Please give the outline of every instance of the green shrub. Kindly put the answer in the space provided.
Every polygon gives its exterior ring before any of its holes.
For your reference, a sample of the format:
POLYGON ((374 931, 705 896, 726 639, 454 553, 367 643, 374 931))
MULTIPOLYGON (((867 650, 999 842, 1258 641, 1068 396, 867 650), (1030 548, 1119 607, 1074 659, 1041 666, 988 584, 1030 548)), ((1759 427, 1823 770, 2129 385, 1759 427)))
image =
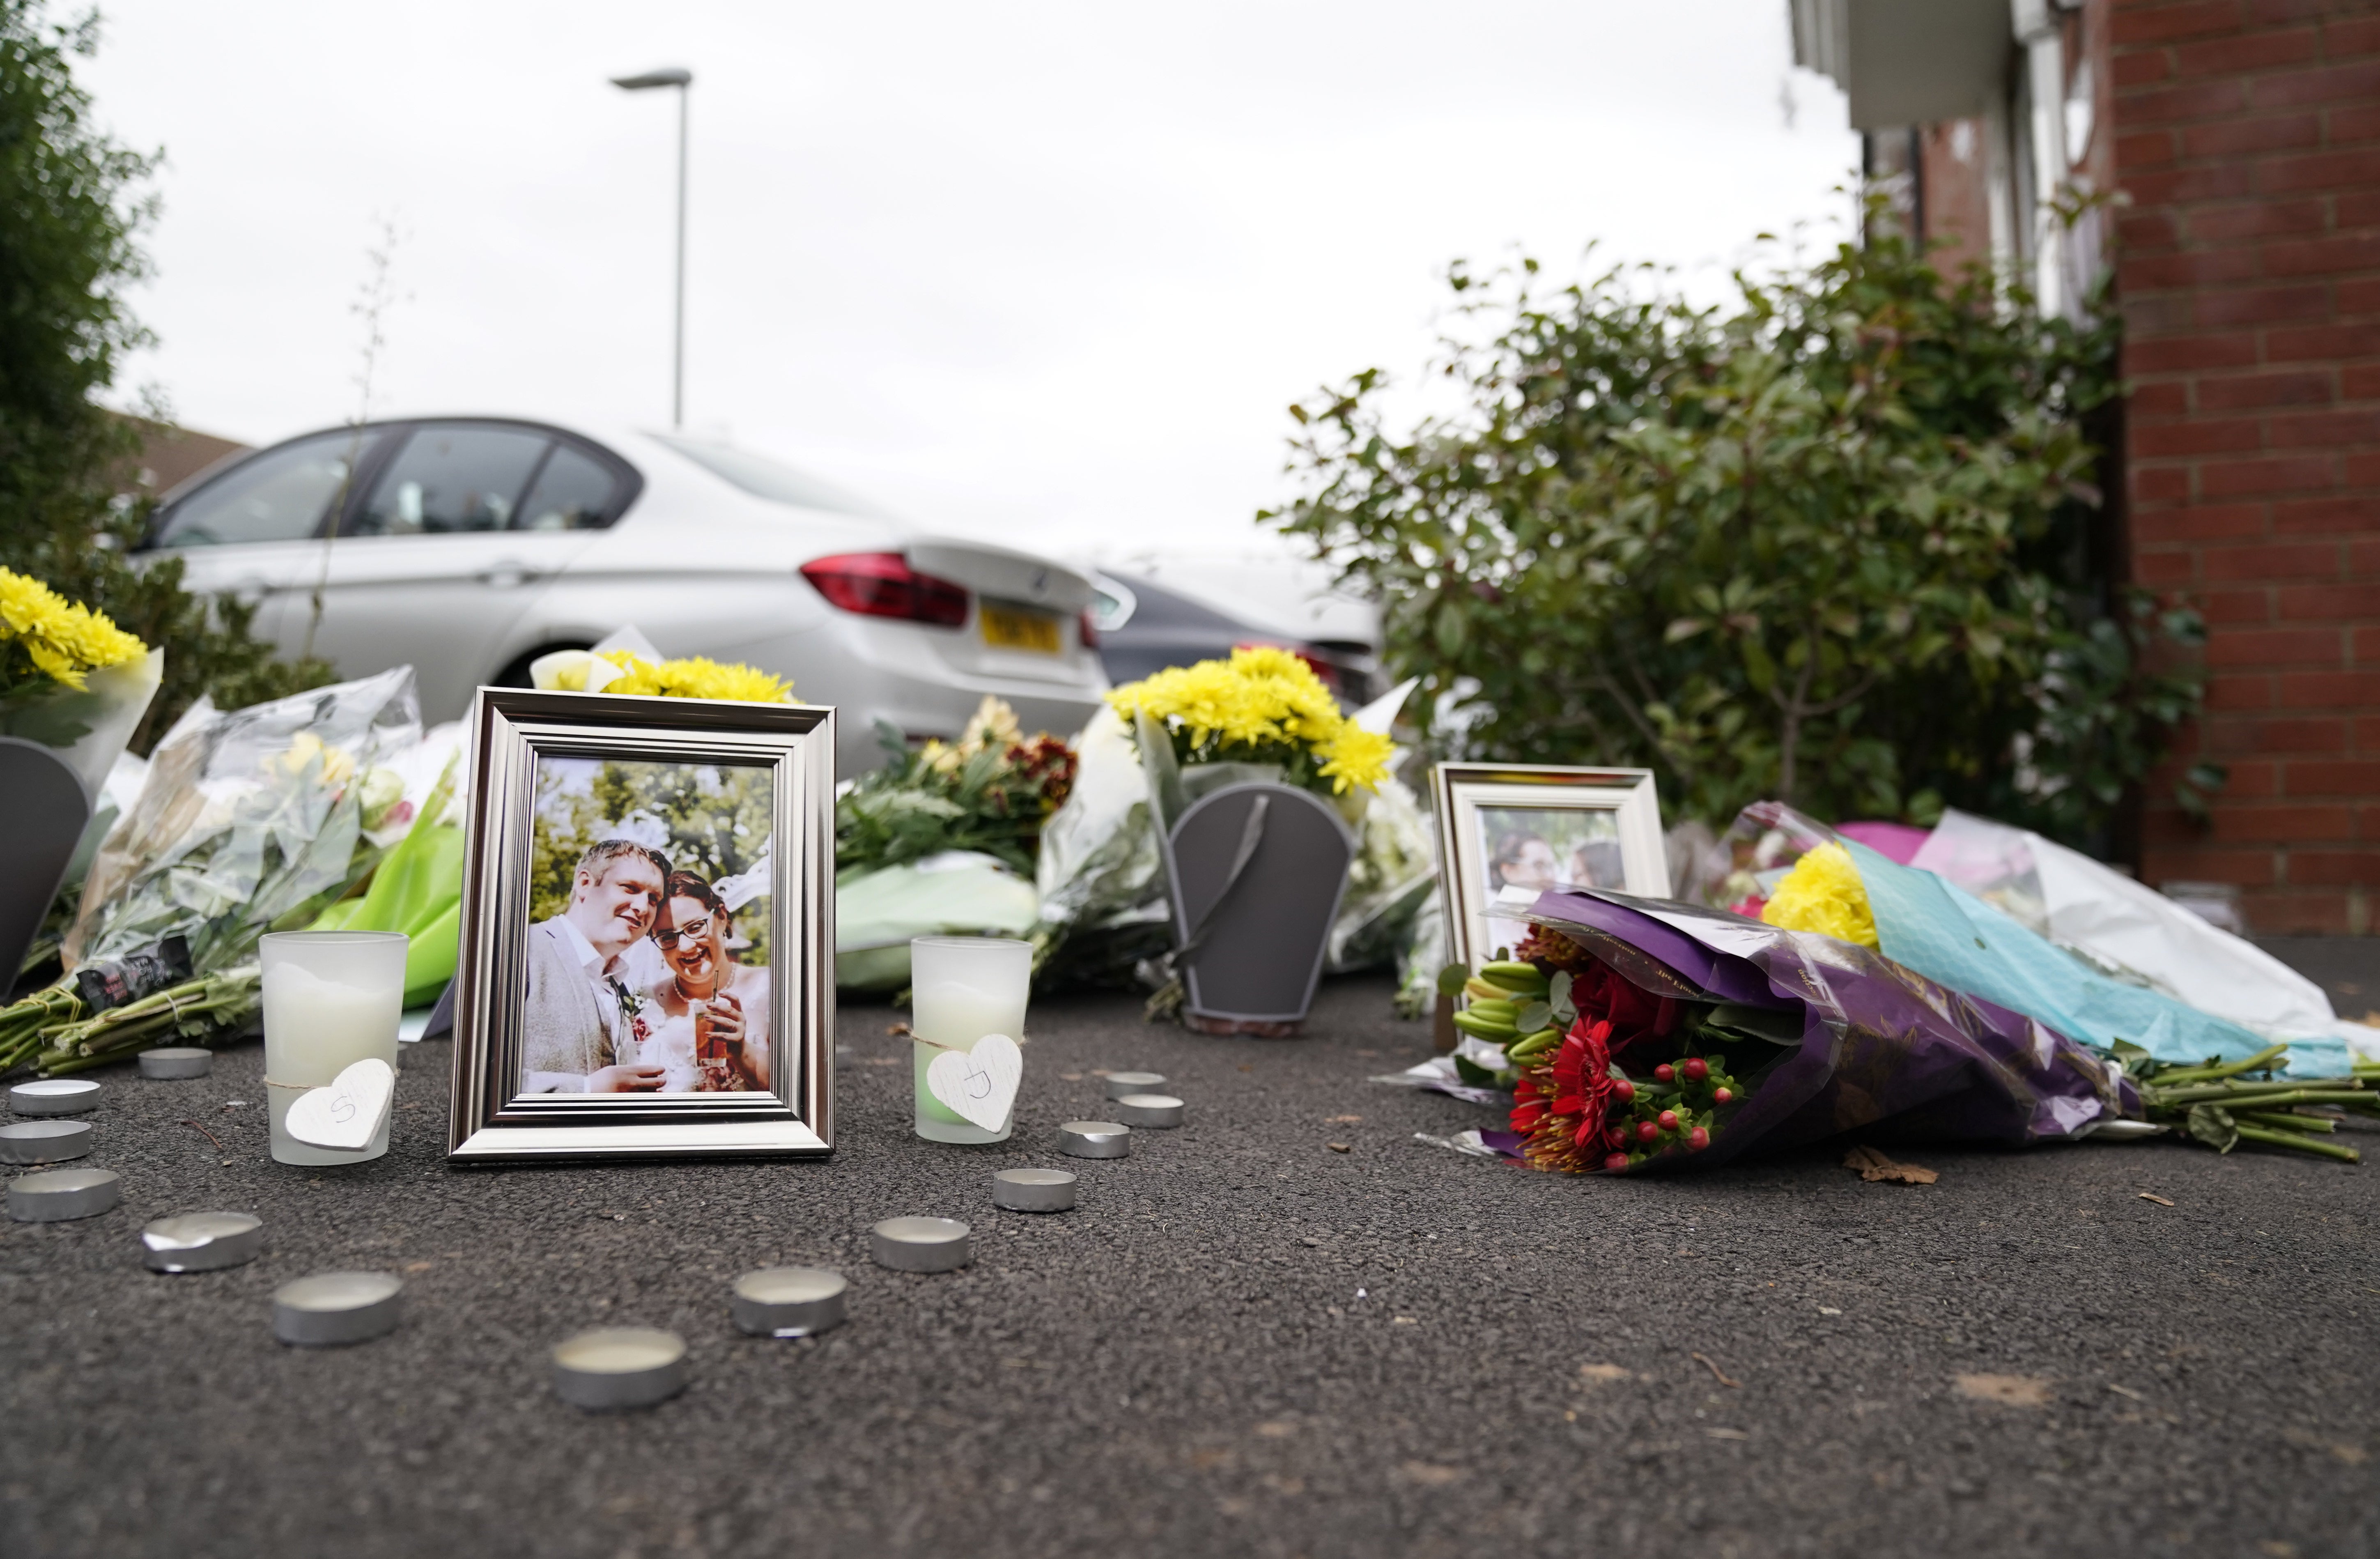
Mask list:
MULTIPOLYGON (((2100 497, 2086 422, 2116 396, 2112 315, 2071 325, 1973 274, 1948 282, 1907 242, 1886 236, 1768 274, 1738 273, 1731 308, 1694 308, 1649 268, 1617 270, 1547 296, 1536 263, 1488 282, 1451 273, 1462 317, 1485 327, 1444 363, 1465 410, 1390 433, 1378 370, 1294 408, 1296 501, 1262 518, 1304 542, 1386 608, 1392 661, 1426 682, 1415 706, 1440 746, 1495 761, 1641 764, 1658 770, 1670 811, 1722 823, 1748 800, 1773 796, 1829 817, 1932 818, 1951 803, 2103 849, 2113 811, 2199 705, 2199 673, 2171 649, 2198 638, 2193 614, 2104 583, 2091 545, 2100 497)), ((2184 787, 2193 801, 2220 776, 2201 769, 2184 787)))

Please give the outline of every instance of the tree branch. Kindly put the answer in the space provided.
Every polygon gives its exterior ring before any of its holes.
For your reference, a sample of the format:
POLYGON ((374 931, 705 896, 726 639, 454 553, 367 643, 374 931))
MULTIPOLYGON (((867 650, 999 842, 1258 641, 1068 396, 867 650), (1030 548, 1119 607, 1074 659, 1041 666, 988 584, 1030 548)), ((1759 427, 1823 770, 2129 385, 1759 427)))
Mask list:
POLYGON ((1696 782, 1696 773, 1693 766, 1670 752, 1652 725, 1608 671, 1597 671, 1595 681, 1610 696, 1645 740, 1655 756, 1673 770, 1683 783, 1691 786, 1696 782))

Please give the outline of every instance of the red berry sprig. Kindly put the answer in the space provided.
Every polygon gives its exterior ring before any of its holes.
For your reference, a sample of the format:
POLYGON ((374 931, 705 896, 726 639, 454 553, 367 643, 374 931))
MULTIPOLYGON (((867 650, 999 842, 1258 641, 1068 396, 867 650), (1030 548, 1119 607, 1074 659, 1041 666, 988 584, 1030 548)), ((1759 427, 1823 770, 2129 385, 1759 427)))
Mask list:
POLYGON ((1721 1063, 1698 1054, 1654 1066, 1649 1078, 1628 1078, 1614 1065, 1609 1096, 1613 1114, 1605 1135, 1604 1170, 1613 1173, 1657 1154, 1679 1151, 1696 1152, 1707 1150, 1719 1125, 1718 1110, 1740 1102, 1741 1091, 1721 1063))

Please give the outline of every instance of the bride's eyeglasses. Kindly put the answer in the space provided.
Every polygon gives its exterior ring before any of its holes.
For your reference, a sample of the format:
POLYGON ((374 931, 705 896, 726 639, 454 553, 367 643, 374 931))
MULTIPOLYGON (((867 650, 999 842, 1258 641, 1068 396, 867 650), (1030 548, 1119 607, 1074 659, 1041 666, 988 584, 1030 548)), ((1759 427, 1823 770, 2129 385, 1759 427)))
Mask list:
POLYGON ((652 934, 657 944, 664 949, 674 948, 682 939, 694 939, 698 941, 706 936, 712 922, 710 917, 704 917, 678 928, 656 930, 652 934))

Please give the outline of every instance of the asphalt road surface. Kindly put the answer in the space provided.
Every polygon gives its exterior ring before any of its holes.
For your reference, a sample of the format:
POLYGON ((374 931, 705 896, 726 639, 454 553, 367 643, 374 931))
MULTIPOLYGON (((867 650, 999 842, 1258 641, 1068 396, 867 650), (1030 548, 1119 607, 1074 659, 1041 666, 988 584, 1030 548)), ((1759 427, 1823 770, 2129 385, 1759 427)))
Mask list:
POLYGON ((2380 1275, 2372 1223, 2379 1167, 2159 1145, 1898 1153, 1941 1172, 1928 1188, 1864 1184, 1827 1151, 1651 1183, 1565 1180, 1418 1142, 1490 1120, 1488 1110, 1366 1080, 1427 1054, 1426 1028, 1390 1017, 1384 981, 1334 982, 1303 1041, 1215 1040, 1142 1023, 1134 1001, 1093 996, 1037 1005, 1015 1142, 953 1150, 909 1135, 909 1061, 884 1008, 845 1008, 841 1026, 842 1147, 833 1163, 452 1171, 443 1166, 446 1046, 427 1044, 399 1082, 396 1150, 373 1165, 308 1171, 268 1162, 257 1046, 224 1054, 210 1079, 168 1085, 111 1071, 94 1162, 125 1175, 126 1205, 101 1218, 0 1233, 0 1553, 113 1555, 1384 1555, 2366 1554, 2380 1545, 2380 1275), (656 1410, 590 1417, 550 1395, 548 1349, 583 1326, 672 1327, 690 1340, 693 1385, 656 1410), (363 1266, 404 1274, 410 1315, 394 1336, 346 1350, 288 1350, 269 1335, 270 1290, 307 1272, 363 1266), (747 1339, 728 1322, 727 1285, 743 1270, 788 1261, 836 1266, 852 1279, 847 1326, 806 1343, 747 1339), (1056 1122, 1098 1113, 1099 1068, 1161 1070, 1191 1103, 1185 1129, 1140 1132, 1129 1160, 1080 1163, 1050 1151, 1056 1122), (140 1271, 136 1233, 152 1216, 222 1207, 261 1213, 273 1246, 250 1267, 177 1278, 140 1271), (977 1228, 978 1260, 954 1275, 895 1274, 867 1261, 868 1225, 907 1212, 960 1216, 977 1228), (1080 1209, 1037 1218, 990 1207, 995 1168, 1055 1163, 1082 1174, 1080 1209))

